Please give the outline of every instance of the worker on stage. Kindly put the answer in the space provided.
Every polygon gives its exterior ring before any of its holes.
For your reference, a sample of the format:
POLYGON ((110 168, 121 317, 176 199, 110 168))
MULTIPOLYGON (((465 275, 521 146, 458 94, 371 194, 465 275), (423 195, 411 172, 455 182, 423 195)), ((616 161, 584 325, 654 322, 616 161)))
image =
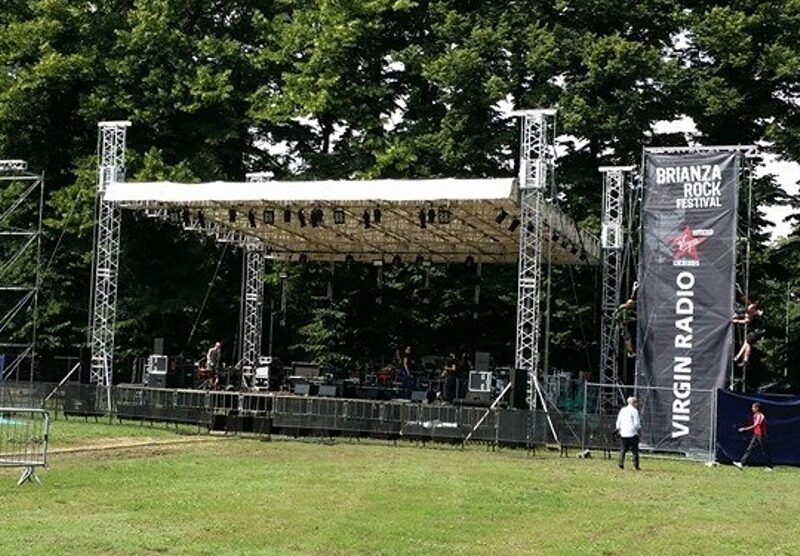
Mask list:
POLYGON ((209 384, 212 389, 217 389, 219 379, 218 375, 221 366, 222 346, 221 342, 217 341, 213 347, 208 350, 206 358, 206 368, 209 374, 209 384))

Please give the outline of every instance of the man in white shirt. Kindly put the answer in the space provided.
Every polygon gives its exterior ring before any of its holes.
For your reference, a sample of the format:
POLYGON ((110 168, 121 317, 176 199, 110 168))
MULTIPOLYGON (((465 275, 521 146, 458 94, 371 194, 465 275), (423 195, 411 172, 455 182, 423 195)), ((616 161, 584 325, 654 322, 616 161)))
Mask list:
POLYGON ((627 398, 627 405, 621 409, 618 415, 616 423, 616 430, 620 437, 621 441, 621 446, 619 454, 618 465, 620 469, 624 469, 624 465, 626 453, 630 450, 632 454, 633 465, 635 470, 639 471, 639 435, 641 427, 639 413, 637 408, 638 404, 638 400, 634 397, 627 398))

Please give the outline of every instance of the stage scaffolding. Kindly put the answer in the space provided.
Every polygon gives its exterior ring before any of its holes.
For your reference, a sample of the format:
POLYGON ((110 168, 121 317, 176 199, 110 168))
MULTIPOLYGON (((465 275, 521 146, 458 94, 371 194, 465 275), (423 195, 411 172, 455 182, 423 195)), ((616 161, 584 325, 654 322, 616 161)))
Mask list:
POLYGON ((127 121, 99 122, 98 196, 96 202, 96 224, 94 238, 94 253, 92 281, 90 327, 90 343, 91 351, 90 382, 107 387, 107 407, 111 408, 110 388, 113 382, 113 362, 118 282, 121 219, 119 209, 116 204, 107 201, 104 195, 110 183, 124 181, 126 136, 127 129, 131 123, 127 121))
POLYGON ((34 381, 38 315, 38 303, 41 280, 41 246, 44 193, 44 175, 29 173, 27 163, 22 160, 0 160, 0 181, 2 185, 0 213, 0 240, 4 257, 0 261, 0 295, 3 311, 0 321, 0 349, 3 357, 0 366, 0 382, 11 378, 19 380, 26 371, 29 381, 34 381))
MULTIPOLYGON (((613 316, 621 302, 621 293, 623 285, 623 261, 626 242, 625 227, 626 202, 628 198, 626 193, 635 166, 608 166, 599 168, 603 179, 603 208, 601 218, 602 279, 601 292, 602 311, 599 376, 601 385, 612 386, 620 384, 619 369, 619 344, 620 332, 619 327, 626 324, 614 322, 613 316)), ((602 410, 610 410, 614 405, 613 388, 604 388, 598 401, 602 410)))
POLYGON ((270 173, 248 174, 246 182, 189 184, 162 182, 124 183, 121 154, 106 163, 106 144, 112 152, 124 146, 125 121, 101 124, 101 168, 98 187, 100 207, 94 285, 92 361, 94 382, 110 387, 113 367, 113 304, 116 300, 117 260, 119 249, 119 218, 116 209, 139 210, 150 216, 182 223, 184 228, 212 235, 218 242, 229 242, 244 249, 240 317, 240 365, 244 371, 254 368, 260 354, 263 311, 263 276, 265 260, 333 262, 355 260, 377 265, 397 261, 432 263, 519 263, 516 365, 527 371, 529 379, 528 401, 535 407, 539 361, 543 243, 555 264, 599 265, 600 241, 582 230, 553 204, 545 201, 545 192, 552 181, 555 155, 555 110, 533 110, 512 113, 522 120, 522 147, 519 179, 462 179, 287 182, 273 181, 270 173), (109 142, 103 136, 115 129, 122 142, 109 142), (114 216, 103 221, 106 212, 114 216))

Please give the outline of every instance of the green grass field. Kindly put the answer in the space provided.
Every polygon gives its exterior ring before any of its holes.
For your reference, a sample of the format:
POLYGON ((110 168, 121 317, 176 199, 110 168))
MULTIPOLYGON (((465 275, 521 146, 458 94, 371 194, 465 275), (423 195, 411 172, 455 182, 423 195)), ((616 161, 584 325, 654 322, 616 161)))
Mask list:
POLYGON ((51 468, 41 474, 45 484, 15 487, 17 471, 0 471, 0 554, 96 555, 161 554, 750 554, 800 554, 800 470, 779 467, 772 475, 760 469, 709 468, 697 463, 644 459, 642 472, 620 471, 611 461, 566 459, 540 452, 534 458, 514 449, 488 453, 484 448, 420 447, 410 444, 340 442, 333 445, 297 441, 194 437, 155 427, 55 421, 51 468), (123 442, 152 445, 74 453, 56 452, 76 447, 117 445, 123 442), (178 439, 189 443, 153 445, 178 439))

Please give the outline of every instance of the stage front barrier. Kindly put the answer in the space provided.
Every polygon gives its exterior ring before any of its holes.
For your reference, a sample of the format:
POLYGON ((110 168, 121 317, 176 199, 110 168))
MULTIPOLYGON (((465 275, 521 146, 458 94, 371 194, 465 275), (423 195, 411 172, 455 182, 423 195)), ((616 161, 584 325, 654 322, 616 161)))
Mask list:
POLYGON ((60 411, 63 396, 56 393, 48 399, 47 398, 51 393, 57 387, 57 383, 30 382, 13 381, 7 381, 0 384, 0 407, 45 408, 55 411, 60 411))
POLYGON ((14 407, 0 407, 0 467, 19 467, 23 469, 18 485, 31 480, 39 481, 35 474, 35 468, 46 466, 50 419, 48 412, 42 409, 37 409, 14 407))
MULTIPOLYGON (((620 441, 615 433, 616 416, 628 396, 635 394, 639 397, 642 422, 641 446, 644 451, 684 456, 699 459, 710 459, 714 449, 716 394, 709 390, 691 390, 691 421, 692 443, 678 452, 670 434, 666 437, 660 432, 666 428, 680 434, 687 421, 678 421, 672 428, 673 414, 648 403, 653 390, 665 389, 604 385, 548 376, 543 381, 543 389, 548 402, 547 410, 540 406, 534 412, 501 407, 488 411, 482 407, 353 399, 306 397, 279 393, 158 389, 134 385, 118 385, 113 388, 111 415, 123 419, 195 425, 217 431, 268 434, 275 432, 291 435, 346 436, 460 443, 469 437, 470 441, 495 445, 525 447, 548 445, 587 450, 617 451, 620 441)), ((5 406, 44 408, 68 416, 98 417, 109 416, 105 389, 92 385, 65 384, 44 402, 57 385, 48 383, 5 383, 0 386, 0 398, 5 406)))
POLYGON ((579 424, 582 449, 614 451, 619 449, 619 438, 616 432, 616 420, 618 412, 627 402, 627 397, 635 395, 639 401, 639 410, 641 422, 640 449, 645 452, 679 456, 693 459, 709 461, 713 459, 715 438, 714 437, 716 412, 716 390, 691 390, 689 419, 685 421, 681 413, 673 414, 672 410, 666 411, 662 404, 647 404, 655 390, 664 395, 668 388, 638 388, 628 385, 605 385, 593 383, 584 383, 584 398, 585 409, 581 413, 582 420, 579 424), (673 435, 693 434, 691 443, 684 443, 685 448, 676 452, 673 435), (614 401, 610 404, 606 403, 609 399, 614 401))

